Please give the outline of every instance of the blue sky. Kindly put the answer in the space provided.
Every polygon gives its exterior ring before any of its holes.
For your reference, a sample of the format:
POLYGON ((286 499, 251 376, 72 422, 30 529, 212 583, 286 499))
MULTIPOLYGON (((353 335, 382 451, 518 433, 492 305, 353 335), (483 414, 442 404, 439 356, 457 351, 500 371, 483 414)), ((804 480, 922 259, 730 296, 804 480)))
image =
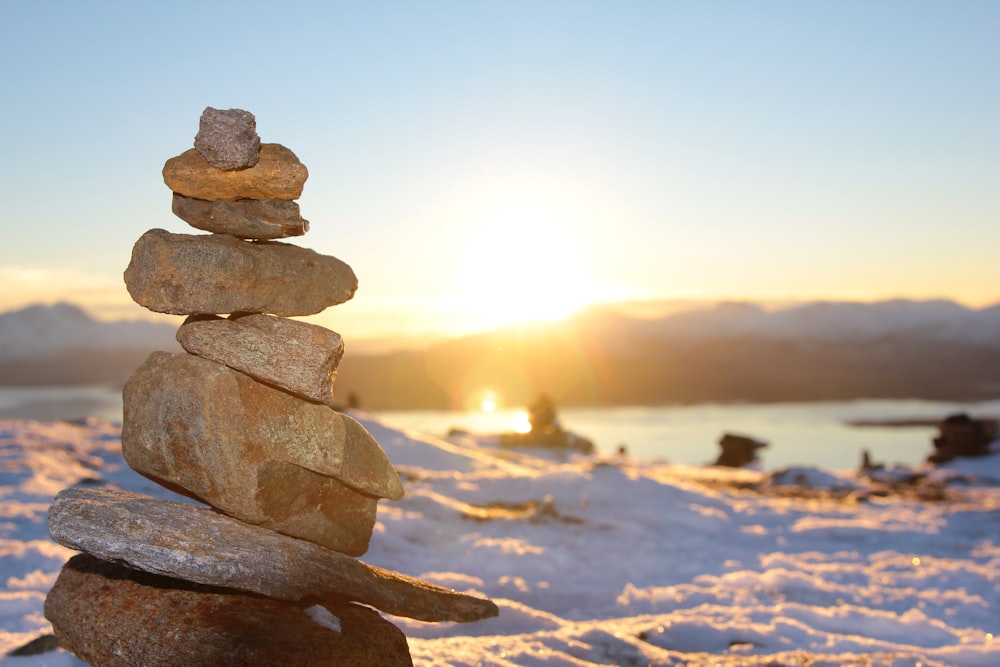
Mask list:
POLYGON ((10 2, 2 6, 0 65, 5 92, 0 114, 5 157, 0 163, 0 311, 37 301, 72 300, 105 317, 142 317, 120 282, 133 243, 149 227, 197 234, 173 215, 160 172, 164 161, 190 147, 204 107, 250 109, 263 139, 290 147, 311 170, 300 204, 312 230, 294 242, 348 261, 360 278, 356 299, 321 316, 324 323, 352 337, 470 331, 526 317, 560 314, 591 301, 626 299, 801 299, 952 298, 974 306, 1000 302, 997 254, 1000 236, 1000 2, 285 2, 10 2))

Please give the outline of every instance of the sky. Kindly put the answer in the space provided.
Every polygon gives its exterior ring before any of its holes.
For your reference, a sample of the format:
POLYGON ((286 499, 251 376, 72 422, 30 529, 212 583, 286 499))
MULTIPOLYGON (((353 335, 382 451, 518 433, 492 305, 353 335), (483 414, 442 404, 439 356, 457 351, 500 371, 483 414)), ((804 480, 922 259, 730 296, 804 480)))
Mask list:
POLYGON ((299 204, 312 229, 292 242, 345 260, 361 283, 355 299, 313 318, 348 339, 469 333, 525 319, 562 316, 588 304, 621 301, 949 298, 977 308, 1000 301, 997 254, 1000 240, 1000 3, 967 1, 773 2, 450 1, 394 2, 95 2, 6 0, 0 30, 2 160, 0 164, 0 312, 37 302, 72 301, 104 320, 152 315, 130 301, 121 278, 135 240, 150 227, 199 234, 173 215, 161 172, 164 161, 190 148, 205 106, 254 112, 261 139, 291 148, 311 172, 299 204))

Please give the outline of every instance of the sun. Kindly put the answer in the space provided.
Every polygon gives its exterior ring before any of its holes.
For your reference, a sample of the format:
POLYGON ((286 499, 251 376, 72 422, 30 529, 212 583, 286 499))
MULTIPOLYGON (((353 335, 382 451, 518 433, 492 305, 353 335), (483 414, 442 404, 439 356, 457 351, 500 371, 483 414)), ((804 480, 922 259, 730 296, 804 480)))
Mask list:
POLYGON ((473 315, 484 329, 522 322, 551 321, 562 319, 592 302, 594 298, 594 291, 588 279, 588 263, 581 240, 567 221, 544 211, 508 210, 487 217, 478 224, 472 225, 464 247, 460 270, 461 289, 459 293, 462 308, 473 315))
POLYGON ((495 392, 491 390, 485 390, 480 398, 479 405, 480 411, 486 413, 492 413, 496 411, 497 407, 497 396, 495 392))

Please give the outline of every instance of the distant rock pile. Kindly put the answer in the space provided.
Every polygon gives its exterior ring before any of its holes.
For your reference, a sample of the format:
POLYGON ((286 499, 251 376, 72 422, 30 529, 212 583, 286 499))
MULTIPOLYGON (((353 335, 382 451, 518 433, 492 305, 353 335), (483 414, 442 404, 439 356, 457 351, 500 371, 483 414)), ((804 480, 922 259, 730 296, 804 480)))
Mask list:
POLYGON ((928 458, 929 462, 937 464, 945 463, 959 457, 977 457, 992 454, 991 445, 998 437, 998 423, 996 419, 975 419, 964 413, 957 413, 946 417, 938 423, 938 433, 932 440, 934 451, 928 458))
POLYGON ((516 432, 501 433, 500 444, 506 447, 538 447, 566 452, 573 451, 589 454, 595 453, 595 446, 591 440, 563 429, 558 418, 554 401, 547 394, 540 394, 528 407, 528 421, 531 429, 526 433, 516 432))
POLYGON ((758 451, 768 446, 767 442, 744 435, 729 433, 723 433, 718 443, 722 451, 714 463, 715 466, 736 467, 745 467, 758 462, 758 451))
POLYGON ((167 161, 162 176, 173 193, 173 211, 192 226, 212 234, 187 235, 152 229, 137 241, 123 278, 134 301, 156 312, 188 315, 176 334, 185 353, 154 352, 131 376, 123 391, 122 451, 130 467, 169 489, 208 504, 210 508, 106 489, 72 488, 59 493, 50 510, 49 528, 54 541, 83 552, 67 562, 44 605, 61 647, 98 666, 231 664, 288 665, 410 665, 404 634, 372 609, 426 621, 474 621, 498 614, 492 601, 462 594, 355 560, 367 551, 380 498, 399 499, 404 493, 398 475, 378 443, 356 420, 333 409, 333 384, 345 346, 337 333, 287 317, 313 314, 352 298, 358 284, 352 269, 338 259, 274 240, 303 234, 309 229, 294 200, 300 195, 308 172, 291 151, 277 144, 260 144, 253 115, 245 111, 205 109, 193 149, 167 161))

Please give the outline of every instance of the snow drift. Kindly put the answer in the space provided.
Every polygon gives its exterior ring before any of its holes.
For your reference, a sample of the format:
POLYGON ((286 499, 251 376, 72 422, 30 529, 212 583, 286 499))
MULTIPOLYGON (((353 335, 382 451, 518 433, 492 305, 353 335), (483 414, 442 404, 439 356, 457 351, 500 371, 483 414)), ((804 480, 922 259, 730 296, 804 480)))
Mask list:
MULTIPOLYGON (((362 560, 456 589, 486 594, 501 606, 498 618, 471 624, 427 624, 392 617, 406 634, 417 665, 683 665, 995 665, 1000 659, 1000 541, 1000 456, 961 461, 956 466, 921 472, 925 483, 941 485, 943 500, 929 502, 909 493, 876 493, 877 483, 842 471, 803 469, 773 480, 753 471, 687 467, 607 457, 550 458, 490 449, 472 440, 445 442, 405 432, 365 414, 355 414, 382 445, 400 472, 408 494, 399 502, 382 502, 371 548, 362 560)), ((0 426, 3 467, 0 506, 0 651, 5 653, 50 630, 41 613, 44 596, 70 552, 48 540, 45 514, 55 492, 74 484, 106 485, 164 497, 169 493, 129 470, 120 457, 119 426, 98 420, 80 423, 3 421, 0 426)), ((80 663, 58 652, 0 661, 12 665, 71 665, 80 663)))

